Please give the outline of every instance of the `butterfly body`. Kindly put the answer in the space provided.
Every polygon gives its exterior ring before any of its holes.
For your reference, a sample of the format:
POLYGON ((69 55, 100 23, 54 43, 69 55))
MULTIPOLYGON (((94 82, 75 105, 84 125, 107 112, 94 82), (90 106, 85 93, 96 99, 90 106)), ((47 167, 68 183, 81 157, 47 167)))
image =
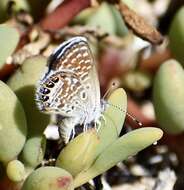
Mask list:
POLYGON ((36 93, 36 97, 38 108, 43 111, 60 115, 63 118, 61 124, 61 132, 66 142, 68 141, 70 136, 71 132, 77 124, 83 124, 86 128, 91 122, 95 122, 100 118, 103 107, 100 100, 100 93, 99 82, 95 62, 87 42, 86 38, 82 37, 75 37, 61 44, 51 55, 48 60, 47 70, 39 82, 36 93))

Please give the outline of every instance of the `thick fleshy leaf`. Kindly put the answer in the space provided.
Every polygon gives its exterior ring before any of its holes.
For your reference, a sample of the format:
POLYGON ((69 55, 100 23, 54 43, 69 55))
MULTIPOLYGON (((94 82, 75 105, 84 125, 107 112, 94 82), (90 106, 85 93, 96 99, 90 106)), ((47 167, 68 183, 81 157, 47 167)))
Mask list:
POLYGON ((126 36, 128 33, 129 32, 128 29, 125 24, 121 16, 121 15, 114 5, 110 5, 110 8, 112 12, 113 17, 115 22, 116 30, 116 34, 119 36, 126 36))
POLYGON ((12 160, 19 154, 22 149, 25 142, 26 138, 27 127, 25 114, 23 108, 21 104, 14 93, 6 84, 1 81, 0 82, 0 161, 5 163, 12 160))
POLYGON ((6 61, 6 60, 13 52, 17 46, 19 39, 19 35, 18 31, 14 28, 7 25, 3 25, 5 24, 1 25, 0 26, 0 69, 6 61))
POLYGON ((75 188, 87 182, 91 179, 95 177, 109 169, 114 166, 119 162, 129 157, 130 156, 134 155, 139 151, 143 149, 157 141, 161 138, 163 134, 162 130, 155 128, 150 127, 148 128, 140 128, 128 133, 117 140, 112 144, 105 149, 99 156, 91 167, 87 170, 80 173, 74 180, 74 186, 75 188))
POLYGON ((21 190, 73 190, 73 179, 71 175, 66 170, 56 167, 42 167, 34 171, 29 175, 25 181, 21 190))
POLYGON ((127 89, 137 92, 139 92, 143 91, 148 88, 152 85, 152 76, 148 73, 143 71, 139 71, 138 70, 134 71, 131 71, 126 73, 123 77, 122 84, 123 82, 123 84, 126 88, 127 89))
POLYGON ((24 179, 26 175, 25 169, 23 163, 18 160, 12 160, 14 161, 10 161, 7 166, 6 171, 8 177, 11 181, 16 182, 21 182, 23 179, 24 181, 24 179))
POLYGON ((95 7, 91 7, 86 9, 85 9, 80 12, 73 20, 72 22, 75 24, 85 24, 88 19, 94 14, 95 14, 95 13, 97 9, 95 7))
POLYGON ((22 104, 24 108, 27 117, 28 129, 28 135, 31 136, 35 136, 42 135, 43 131, 48 124, 50 116, 40 112, 37 107, 35 101, 35 92, 36 86, 45 68, 47 61, 45 57, 41 56, 36 56, 26 59, 23 63, 23 64, 20 69, 17 70, 11 77, 8 82, 8 84, 18 97, 22 104))
POLYGON ((96 155, 97 155, 101 152, 108 146, 117 139, 120 133, 123 126, 124 121, 126 116, 127 104, 127 97, 125 91, 121 88, 117 89, 111 94, 111 95, 108 100, 107 107, 106 111, 103 113, 104 117, 105 118, 101 120, 101 124, 100 129, 98 132, 99 137, 100 141, 99 146, 98 144, 96 155))
POLYGON ((44 136, 39 136, 35 137, 29 138, 25 144, 25 145, 21 154, 21 159, 25 165, 26 167, 33 168, 37 167, 42 162, 44 157, 46 144, 46 140, 44 136))
POLYGON ((181 132, 184 131, 184 77, 184 71, 181 65, 175 60, 169 60, 167 61, 161 65, 156 75, 154 82, 153 95, 153 99, 156 116, 158 122, 161 127, 168 132, 176 134, 181 132))
POLYGON ((91 165, 94 161, 96 157, 96 148, 99 142, 98 136, 95 130, 90 130, 88 131, 83 133, 78 136, 67 144, 67 145, 61 152, 58 157, 56 162, 56 166, 60 167, 68 171, 74 176, 78 174, 80 172, 90 167, 91 165))
POLYGON ((99 28, 105 32, 106 32, 110 34, 115 34, 116 31, 116 27, 115 23, 110 7, 107 3, 103 2, 97 9, 95 13, 89 17, 89 19, 87 21, 87 25, 92 26, 90 27, 95 27, 99 28))
POLYGON ((181 62, 184 66, 184 55, 183 51, 184 43, 184 24, 183 20, 184 16, 184 6, 182 6, 178 11, 175 16, 173 20, 172 21, 171 26, 169 31, 170 47, 172 52, 177 60, 181 62))

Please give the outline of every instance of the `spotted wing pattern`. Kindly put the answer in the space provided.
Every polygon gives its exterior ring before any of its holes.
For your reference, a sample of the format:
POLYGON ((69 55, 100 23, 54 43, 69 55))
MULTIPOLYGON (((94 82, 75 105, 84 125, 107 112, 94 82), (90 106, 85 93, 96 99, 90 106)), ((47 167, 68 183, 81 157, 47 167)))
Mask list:
MULTIPOLYGON (((91 88, 97 84, 91 84, 91 79, 89 75, 93 67, 96 71, 93 58, 90 51, 88 44, 85 38, 81 37, 78 37, 74 39, 73 38, 65 42, 58 47, 49 58, 48 65, 48 70, 41 80, 37 89, 36 98, 40 110, 47 111, 52 111, 58 113, 58 112, 64 115, 68 115, 72 110, 73 106, 75 108, 77 104, 79 104, 78 108, 82 109, 86 105, 82 106, 80 102, 79 95, 82 99, 86 99, 81 96, 88 96, 87 98, 90 99, 91 90, 95 91, 97 89, 91 88)), ((91 102, 95 102, 96 97, 91 96, 94 100, 91 99, 89 103, 91 102)), ((99 87, 97 87, 98 92, 99 91, 99 87)), ((99 99, 99 94, 97 98, 99 99)))

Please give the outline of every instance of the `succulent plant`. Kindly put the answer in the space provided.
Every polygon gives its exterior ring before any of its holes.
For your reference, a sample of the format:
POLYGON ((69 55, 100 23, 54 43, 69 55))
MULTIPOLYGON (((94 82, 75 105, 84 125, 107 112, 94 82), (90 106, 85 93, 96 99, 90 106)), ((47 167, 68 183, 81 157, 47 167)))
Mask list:
POLYGON ((161 65, 155 77, 154 83, 153 96, 154 107, 155 109, 157 119, 161 127, 168 132, 171 133, 175 134, 180 133, 184 130, 184 103, 183 105, 184 97, 184 90, 183 86, 184 80, 184 71, 181 65, 175 60, 168 60, 161 65))
MULTIPOLYGON (((21 161, 8 159, 8 163, 6 168, 8 177, 12 181, 19 182, 29 175, 23 185, 22 190, 30 190, 34 185, 34 189, 46 189, 50 187, 49 184, 52 184, 52 189, 73 189, 87 182, 91 179, 107 170, 118 163, 120 161, 127 158, 128 156, 136 154, 140 150, 160 139, 162 135, 162 131, 160 129, 152 128, 142 128, 129 133, 119 138, 119 134, 123 125, 126 113, 127 100, 126 99, 126 94, 122 89, 118 89, 113 92, 108 101, 109 105, 104 113, 105 121, 101 120, 101 125, 98 132, 93 129, 83 133, 78 136, 67 144, 67 146, 62 150, 57 159, 56 164, 57 167, 42 167, 33 171, 33 170, 43 159, 44 150, 38 160, 39 153, 38 155, 40 144, 40 137, 36 138, 36 137, 29 138, 24 147, 22 155, 24 156, 23 163, 19 162, 21 161), (27 173, 24 167, 30 167, 33 169, 27 173), (148 138, 142 138, 142 136, 146 137, 148 138)), ((14 98, 16 97, 12 91, 2 82, 2 86, 8 89, 8 93, 12 94, 14 98)), ((23 143, 16 155, 12 159, 18 156, 24 143, 23 143)), ((22 75, 15 74, 17 77, 22 75)), ((8 98, 7 93, 4 97, 8 98)), ((4 148, 2 153, 4 155, 4 148)), ((23 114, 22 118, 25 117, 23 114)))
POLYGON ((112 5, 109 5, 110 8, 113 16, 116 27, 116 34, 119 36, 124 36, 128 34, 128 29, 125 24, 120 14, 116 8, 112 5))
MULTIPOLYGON (((50 116, 40 112, 37 107, 35 101, 35 89, 42 73, 47 63, 46 58, 42 55, 47 55, 51 48, 60 41, 73 35, 86 35, 91 39, 92 53, 94 57, 101 61, 101 54, 106 43, 110 46, 110 50, 122 48, 132 47, 132 40, 124 40, 122 37, 122 44, 117 43, 120 38, 115 38, 110 36, 109 40, 101 42, 107 32, 114 36, 123 37, 128 34, 128 29, 124 23, 135 31, 141 31, 147 35, 153 34, 153 42, 155 37, 154 28, 150 28, 143 22, 142 26, 139 30, 135 30, 142 21, 139 17, 128 9, 127 14, 130 22, 126 21, 125 17, 122 13, 121 4, 110 3, 103 1, 99 1, 99 6, 89 8, 80 14, 74 21, 87 26, 83 27, 78 27, 78 30, 70 25, 63 30, 59 31, 62 27, 67 25, 73 18, 77 14, 83 9, 90 6, 90 1, 83 0, 79 3, 76 1, 65 1, 58 6, 55 11, 45 14, 46 9, 51 0, 40 1, 34 0, 2 0, 0 3, 0 22, 7 20, 11 16, 10 25, 16 26, 16 29, 7 25, 0 25, 0 76, 5 83, 0 80, 0 189, 7 190, 48 190, 73 190, 82 186, 97 176, 105 172, 120 162, 135 154, 150 145, 156 142, 162 137, 163 133, 161 129, 150 127, 137 129, 120 136, 127 112, 127 96, 125 91, 121 88, 115 90, 110 96, 105 104, 106 108, 95 127, 81 133, 71 140, 62 148, 59 143, 60 139, 56 142, 52 142, 43 135, 45 129, 51 121, 50 116), (14 69, 14 58, 13 53, 19 56, 24 54, 24 47, 31 47, 40 35, 37 28, 44 33, 43 29, 47 30, 52 29, 57 32, 47 32, 48 40, 44 47, 39 52, 41 55, 27 58, 21 64, 20 62, 14 73, 9 73, 1 76, 9 62, 14 69), (63 14, 64 15, 61 23, 53 22, 63 14), (56 143, 56 150, 52 150, 51 146, 56 143), (101 31, 97 31, 99 26, 104 32, 101 36, 101 31), (35 20, 37 22, 36 27, 33 25, 35 20), (94 30, 89 30, 91 25, 94 30), (130 23, 135 24, 134 28, 130 23), (17 48, 20 55, 16 52, 17 48)), ((168 63, 164 63, 160 68, 156 76, 154 84, 154 102, 156 114, 159 122, 162 128, 171 133, 179 133, 183 131, 183 120, 182 115, 183 111, 182 100, 184 93, 182 90, 183 72, 181 65, 174 60, 170 60, 168 63), (169 81, 169 77, 172 73, 172 68, 176 72, 173 76, 173 81, 169 81), (170 102, 173 96, 177 98, 170 102), (177 89, 178 94, 174 94, 177 89), (174 114, 175 110, 178 114, 174 114)), ((151 86, 151 77, 141 71, 130 71, 127 76, 126 84, 129 89, 140 92, 151 86)), ((172 24, 170 32, 170 47, 177 59, 183 61, 180 50, 175 54, 175 47, 180 48, 183 41, 177 42, 174 31, 177 26, 178 36, 181 31, 181 27, 178 27, 178 23, 182 24, 180 18, 183 13, 182 8, 175 18, 174 24, 172 24)), ((114 53, 111 60, 113 64, 119 56, 114 53)), ((133 0, 120 0, 129 5, 133 4, 133 0)), ((122 58, 125 62, 127 54, 123 52, 122 58)), ((138 35, 144 39, 150 40, 144 36, 138 35)), ((69 46, 67 43, 67 52, 69 46)), ((120 79, 120 73, 117 78, 120 79)), ((44 42, 40 39, 40 43, 44 42)))
POLYGON ((56 167, 41 167, 30 174, 26 180, 23 185, 22 190, 52 190, 72 190, 73 188, 73 179, 71 175, 66 171, 60 168, 56 167))
POLYGON ((105 2, 101 4, 100 7, 98 7, 95 13, 96 14, 94 14, 90 17, 89 18, 87 21, 87 25, 95 27, 99 27, 100 28, 106 32, 110 34, 115 34, 116 30, 116 28, 113 16, 111 12, 110 6, 106 3, 105 2), (108 19, 107 17, 108 15, 108 19))
POLYGON ((99 139, 97 135, 95 130, 90 130, 88 131, 83 133, 76 138, 71 141, 67 146, 67 147, 62 150, 59 155, 56 162, 56 166, 60 167, 68 171, 73 175, 71 176, 75 176, 82 171, 89 168, 92 163, 93 163, 96 156, 96 150, 97 146, 99 143, 99 139))
POLYGON ((30 168, 34 168, 38 166, 43 160, 45 152, 46 142, 46 140, 44 136, 36 136, 38 137, 34 137, 30 138, 27 140, 23 149, 20 157, 21 159, 24 163, 26 167, 30 168))
POLYGON ((162 137, 162 130, 155 128, 150 128, 143 128, 135 130, 119 138, 110 145, 102 152, 98 155, 96 159, 89 169, 85 170, 84 170, 80 173, 74 178, 74 187, 77 187, 85 183, 91 179, 103 173, 109 169, 114 166, 119 162, 123 160, 128 158, 130 156, 134 155, 139 151, 145 148, 158 140, 162 137), (143 136, 145 137, 147 138, 143 138, 143 136))
MULTIPOLYGON (((103 2, 99 7, 95 7, 89 8, 83 11, 74 19, 74 23, 85 24, 88 26, 95 27, 99 28, 100 29, 109 34, 113 35, 124 36, 128 34, 128 29, 125 25, 123 20, 122 19, 120 14, 113 4, 111 5, 105 2, 103 2)), ((133 2, 129 0, 130 1, 125 1, 126 4, 130 5, 130 7, 133 7, 133 2)))
POLYGON ((88 132, 82 134, 78 136, 70 142, 68 144, 61 152, 57 159, 56 165, 68 171, 73 175, 74 179, 74 187, 77 187, 87 182, 91 179, 101 174, 121 161, 132 155, 136 154, 137 152, 153 143, 162 137, 162 130, 155 128, 143 128, 135 130, 119 138, 119 134, 123 125, 124 119, 127 112, 121 111, 126 109, 127 100, 125 92, 121 89, 118 89, 113 92, 108 101, 110 105, 105 112, 104 115, 106 122, 101 124, 100 130, 97 132, 92 130, 88 132), (145 138, 141 138, 144 136, 145 138), (84 162, 81 161, 84 160, 84 162))
POLYGON ((129 72, 123 76, 122 82, 124 86, 128 89, 136 92, 140 92, 150 87, 151 85, 152 79, 151 74, 141 71, 131 71, 129 72))
POLYGON ((49 122, 49 116, 40 112, 37 108, 35 101, 35 91, 37 83, 44 69, 47 62, 45 57, 41 56, 34 56, 36 57, 31 57, 27 59, 23 62, 21 67, 11 76, 7 83, 10 87, 15 93, 21 102, 24 108, 27 117, 28 129, 28 136, 35 136, 42 135, 43 131, 48 124, 49 122))
MULTIPOLYGON (((48 122, 48 116, 42 116, 42 113, 37 112, 34 102, 34 90, 36 81, 46 62, 45 58, 38 56, 39 57, 30 58, 26 60, 21 68, 15 72, 8 82, 9 86, 15 91, 16 95, 10 90, 8 86, 1 82, 0 84, 3 91, 1 91, 0 101, 5 101, 8 97, 8 102, 11 108, 9 112, 5 111, 1 108, 1 125, 5 130, 5 134, 0 132, 1 138, 1 149, 0 154, 1 162, 7 163, 6 169, 8 178, 12 181, 16 182, 20 182, 28 175, 26 180, 23 185, 23 190, 30 190, 34 185, 34 189, 45 189, 49 188, 49 184, 53 184, 52 189, 73 189, 87 182, 91 179, 107 170, 129 156, 135 154, 140 150, 160 139, 162 135, 162 131, 160 129, 152 128, 139 129, 129 133, 119 138, 119 135, 123 125, 126 114, 127 100, 125 91, 122 89, 115 90, 109 98, 106 111, 103 113, 105 121, 101 118, 98 132, 93 129, 90 130, 81 134, 67 144, 67 146, 62 150, 57 158, 56 165, 58 167, 43 167, 34 171, 34 168, 38 166, 44 159, 45 145, 44 140, 42 137, 42 133, 48 122), (26 135, 26 117, 28 121, 28 138, 24 146, 26 135), (7 145, 10 141, 16 139, 16 143, 12 142, 14 145, 7 149, 7 145), (21 157, 19 156, 22 162, 16 159, 22 149, 21 157), (14 109, 12 109, 12 105, 14 105, 17 112, 14 116, 14 109), (18 96, 23 106, 22 107, 16 96, 18 96), (12 138, 7 138, 7 135, 11 135, 12 132, 12 138), (142 139, 142 136, 146 136, 147 138, 142 139), (26 116, 23 114, 25 109, 26 116), (7 113, 9 119, 7 121, 7 113), (12 116, 12 124, 10 119, 12 116), (18 123, 14 121, 19 121, 18 123)), ((6 110, 8 108, 6 104, 6 110)))
POLYGON ((0 161, 6 164, 10 161, 16 158, 22 149, 24 145, 26 139, 27 129, 26 117, 22 106, 20 102, 14 93, 6 84, 1 81, 0 82, 0 112, 0 161))
POLYGON ((84 170, 90 167, 91 165, 100 153, 107 147, 117 139, 122 128, 126 113, 121 111, 122 105, 124 109, 126 109, 127 103, 126 96, 125 92, 121 89, 117 89, 110 97, 108 102, 110 104, 108 108, 105 112, 104 114, 106 122, 102 121, 101 120, 101 125, 99 130, 98 133, 94 130, 90 130, 89 132, 83 133, 77 137, 67 145, 59 155, 57 159, 56 165, 63 168, 67 170, 74 176, 84 170), (112 119, 116 117, 116 121, 112 119), (121 115, 118 118, 117 115, 121 115))
POLYGON ((23 162, 26 166, 24 167, 33 169, 36 167, 42 162, 44 156, 45 150, 45 146, 43 134, 44 129, 46 128, 50 120, 49 115, 44 114, 40 112, 37 108, 35 101, 35 89, 39 78, 46 64, 46 58, 40 56, 37 56, 26 59, 22 66, 11 76, 7 83, 16 94, 20 100, 22 104, 26 114, 28 129, 28 137, 20 157, 23 162))
POLYGON ((14 182, 20 182, 24 180, 26 174, 24 166, 24 164, 18 160, 13 160, 9 162, 6 168, 6 172, 9 179, 14 182))
POLYGON ((19 39, 19 35, 18 31, 14 28, 4 24, 0 25, 0 37, 1 35, 0 42, 1 46, 0 47, 0 69, 5 63, 7 58, 12 54, 16 47, 18 43, 19 39), (7 40, 8 38, 8 42, 7 44, 7 40))
POLYGON ((171 50, 175 57, 180 63, 184 65, 183 47, 184 45, 184 25, 183 21, 184 15, 184 6, 182 6, 178 11, 175 16, 173 20, 172 21, 169 32, 170 46, 171 50))

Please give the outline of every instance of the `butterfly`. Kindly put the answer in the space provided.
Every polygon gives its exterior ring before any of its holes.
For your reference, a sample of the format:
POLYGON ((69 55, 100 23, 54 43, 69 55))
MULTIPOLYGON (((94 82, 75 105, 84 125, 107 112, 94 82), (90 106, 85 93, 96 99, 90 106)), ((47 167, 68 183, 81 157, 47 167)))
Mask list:
POLYGON ((38 107, 41 111, 57 114, 62 117, 62 122, 59 130, 61 135, 66 143, 69 141, 71 133, 74 132, 75 126, 79 124, 84 126, 84 130, 87 130, 88 126, 92 123, 97 123, 103 112, 105 108, 105 103, 100 98, 100 88, 98 76, 96 66, 96 64, 89 46, 86 38, 81 36, 77 36, 70 39, 64 42, 55 49, 48 59, 47 69, 46 71, 40 80, 36 92, 36 99, 38 107))

